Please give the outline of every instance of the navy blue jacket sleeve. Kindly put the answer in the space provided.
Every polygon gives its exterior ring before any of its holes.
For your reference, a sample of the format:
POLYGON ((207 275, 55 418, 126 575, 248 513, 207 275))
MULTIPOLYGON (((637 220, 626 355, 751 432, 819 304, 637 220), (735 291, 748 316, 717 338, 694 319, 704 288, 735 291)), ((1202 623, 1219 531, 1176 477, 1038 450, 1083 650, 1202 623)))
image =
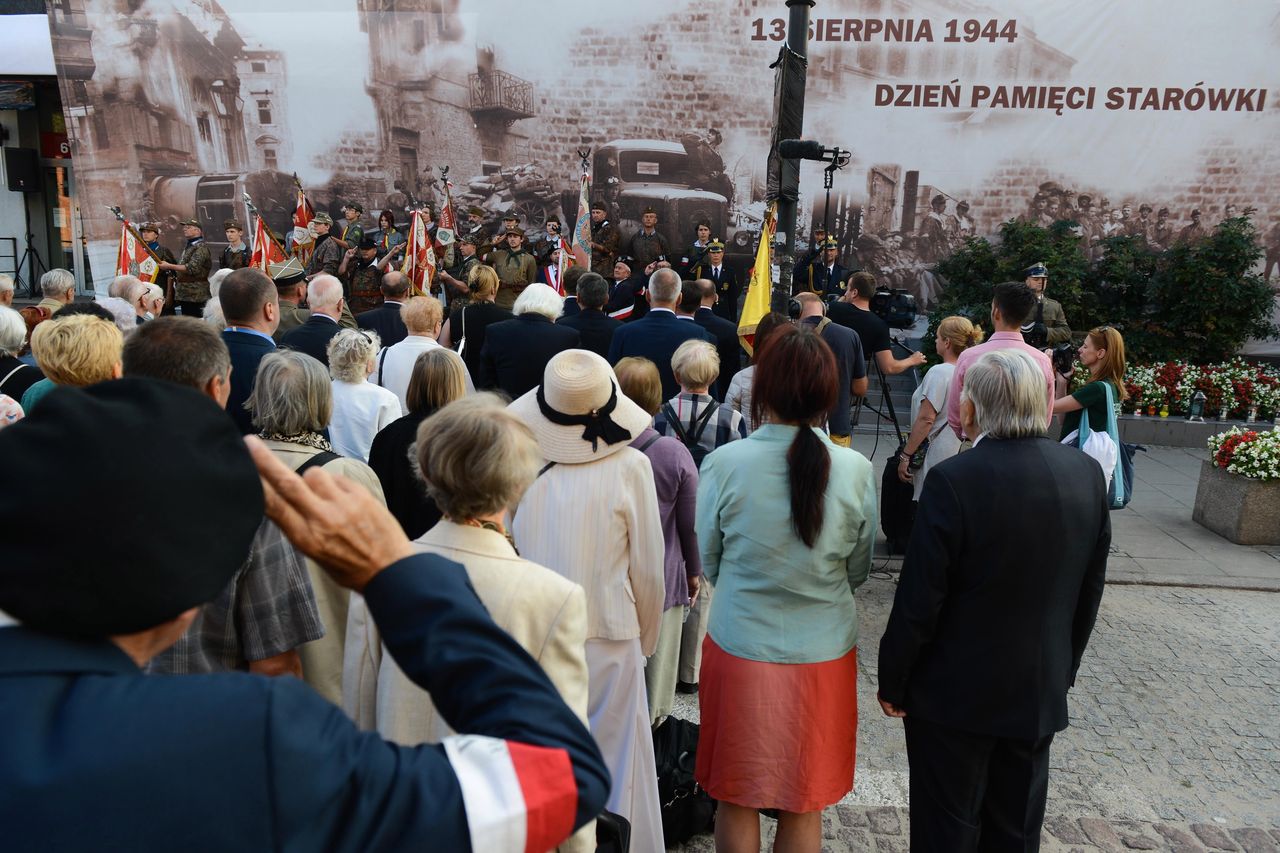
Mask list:
MULTIPOLYGON (((366 602, 389 650, 407 677, 428 691, 445 720, 458 732, 566 751, 577 792, 576 829, 597 815, 604 806, 611 781, 591 734, 565 704, 535 661, 489 617, 460 566, 433 555, 414 555, 386 568, 365 589, 366 602)), ((471 845, 461 787, 443 746, 399 747, 358 729, 336 708, 293 679, 274 680, 266 737, 277 848, 284 850, 373 851, 414 849, 469 850, 471 845)))

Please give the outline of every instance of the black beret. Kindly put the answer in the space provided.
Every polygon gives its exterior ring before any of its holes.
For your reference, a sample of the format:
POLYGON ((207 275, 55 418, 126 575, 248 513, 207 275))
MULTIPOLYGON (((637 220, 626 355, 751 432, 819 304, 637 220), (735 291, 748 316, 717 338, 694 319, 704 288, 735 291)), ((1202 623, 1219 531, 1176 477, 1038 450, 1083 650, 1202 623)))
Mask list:
POLYGON ((24 484, 22 489, 0 489, 0 541, 5 542, 0 567, 0 609, 30 628, 71 636, 96 638, 150 629, 216 597, 244 562, 263 517, 263 496, 257 472, 234 422, 211 399, 193 389, 154 379, 124 378, 84 388, 60 387, 50 392, 28 417, 0 432, 0 468, 9 482, 24 484), (127 449, 155 438, 164 464, 143 464, 127 449))
POLYGON ((377 245, 373 239, 369 237, 363 237, 358 244, 358 249, 363 250, 377 249, 377 245))

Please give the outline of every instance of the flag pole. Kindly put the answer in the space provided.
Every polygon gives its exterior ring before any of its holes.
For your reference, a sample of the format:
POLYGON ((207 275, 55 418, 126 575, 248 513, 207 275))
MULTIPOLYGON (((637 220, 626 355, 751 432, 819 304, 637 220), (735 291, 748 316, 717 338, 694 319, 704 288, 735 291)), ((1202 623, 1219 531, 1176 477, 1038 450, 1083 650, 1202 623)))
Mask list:
POLYGON ((289 254, 279 240, 270 227, 268 223, 254 204, 248 192, 246 190, 243 194, 243 200, 249 212, 260 220, 266 233, 273 243, 280 250, 282 257, 288 258, 289 254))
POLYGON ((149 256, 159 264, 161 260, 154 252, 140 234, 128 221, 123 215, 121 208, 118 206, 107 205, 107 207, 115 216, 117 220, 124 224, 125 228, 136 241, 142 246, 149 256))

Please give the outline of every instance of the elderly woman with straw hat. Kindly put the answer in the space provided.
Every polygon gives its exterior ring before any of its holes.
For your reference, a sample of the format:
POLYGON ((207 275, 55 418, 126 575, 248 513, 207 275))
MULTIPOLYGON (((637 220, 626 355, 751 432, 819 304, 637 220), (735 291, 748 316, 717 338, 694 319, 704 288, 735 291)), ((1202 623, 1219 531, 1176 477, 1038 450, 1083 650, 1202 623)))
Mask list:
POLYGON ((632 827, 631 850, 637 853, 659 853, 664 850, 654 756, 644 680, 644 657, 653 653, 657 643, 664 602, 664 541, 653 473, 646 456, 629 445, 650 424, 649 414, 621 393, 609 362, 594 353, 574 348, 554 356, 546 366, 542 384, 513 402, 508 409, 531 428, 546 463, 517 508, 512 531, 521 556, 547 567, 584 587, 587 603, 586 657, 589 674, 588 719, 612 776, 613 786, 606 808, 630 820, 632 827))

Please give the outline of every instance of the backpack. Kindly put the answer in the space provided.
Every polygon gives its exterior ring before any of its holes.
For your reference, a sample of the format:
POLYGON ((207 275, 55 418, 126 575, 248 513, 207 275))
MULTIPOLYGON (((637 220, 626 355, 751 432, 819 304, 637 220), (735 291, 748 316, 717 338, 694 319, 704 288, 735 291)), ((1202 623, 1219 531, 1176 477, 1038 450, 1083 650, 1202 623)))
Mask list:
POLYGON ((663 403, 662 413, 676 436, 686 447, 690 451, 696 467, 700 469, 703 460, 711 451, 701 444, 701 437, 705 432, 711 419, 717 408, 717 404, 713 403, 709 404, 702 414, 686 429, 669 403, 663 403))
POLYGON ((709 831, 713 825, 717 803, 697 782, 694 777, 699 731, 699 725, 669 715, 653 732, 653 738, 664 840, 667 845, 682 844, 697 834, 709 831))
POLYGON ((19 312, 25 322, 27 332, 26 341, 19 355, 25 355, 31 351, 31 336, 36 326, 52 317, 52 311, 39 305, 32 305, 21 308, 19 312))

